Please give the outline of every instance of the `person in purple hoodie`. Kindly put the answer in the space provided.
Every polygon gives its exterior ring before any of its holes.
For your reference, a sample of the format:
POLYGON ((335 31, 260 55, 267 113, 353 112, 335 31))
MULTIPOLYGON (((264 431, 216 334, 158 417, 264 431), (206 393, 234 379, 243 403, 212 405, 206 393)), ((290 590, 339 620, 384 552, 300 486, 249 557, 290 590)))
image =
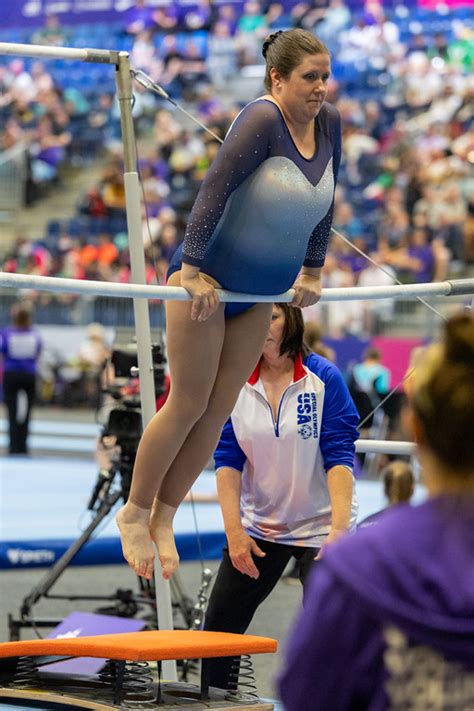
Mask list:
POLYGON ((8 410, 9 424, 9 454, 28 454, 27 444, 30 414, 35 397, 37 361, 41 351, 42 345, 41 337, 37 329, 32 326, 32 317, 30 308, 22 303, 14 305, 12 312, 12 325, 3 330, 0 336, 0 351, 3 357, 3 386, 4 402, 8 410), (23 393, 24 399, 22 406, 20 398, 23 393))
POLYGON ((385 514, 377 526, 366 528, 328 547, 320 564, 313 569, 305 604, 290 635, 285 654, 286 661, 278 682, 281 696, 286 711, 407 710, 449 711, 474 709, 474 448, 472 440, 474 415, 474 316, 458 315, 446 324, 443 341, 427 349, 413 377, 408 418, 416 441, 429 498, 419 506, 398 506, 385 514))

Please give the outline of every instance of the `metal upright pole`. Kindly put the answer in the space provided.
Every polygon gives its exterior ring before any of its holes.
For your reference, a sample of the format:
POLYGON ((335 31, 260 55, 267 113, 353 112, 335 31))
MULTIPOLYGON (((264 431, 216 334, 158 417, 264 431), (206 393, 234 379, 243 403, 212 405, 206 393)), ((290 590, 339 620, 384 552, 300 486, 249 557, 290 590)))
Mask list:
MULTIPOLYGON (((137 167, 137 160, 132 112, 133 99, 131 71, 128 52, 120 52, 116 69, 116 80, 120 111, 124 156, 124 175, 128 233, 131 266, 132 282, 139 284, 146 284, 144 251, 143 246, 140 203, 140 188, 137 167)), ((153 371, 148 300, 133 298, 137 345, 143 428, 150 421, 156 411, 156 401, 153 371)), ((158 563, 155 567, 155 577, 158 623, 159 629, 173 629, 172 607, 169 582, 164 580, 158 563)), ((163 661, 163 671, 165 678, 171 681, 177 681, 176 661, 163 661)))
MULTIPOLYGON (((0 42, 0 54, 47 58, 60 58, 95 63, 114 64, 116 69, 116 83, 119 102, 124 153, 124 174, 128 232, 132 279, 137 284, 146 285, 144 254, 141 227, 140 194, 132 110, 133 99, 132 88, 132 79, 128 53, 108 50, 56 47, 0 42)), ((156 405, 148 305, 146 298, 133 297, 137 344, 138 362, 140 373, 140 390, 142 409, 142 419, 144 428, 156 412, 156 405)), ((158 623, 160 629, 173 629, 172 610, 169 583, 163 580, 161 572, 156 569, 156 588, 158 623)), ((176 663, 172 661, 164 661, 163 668, 167 678, 173 681, 177 680, 176 663)))

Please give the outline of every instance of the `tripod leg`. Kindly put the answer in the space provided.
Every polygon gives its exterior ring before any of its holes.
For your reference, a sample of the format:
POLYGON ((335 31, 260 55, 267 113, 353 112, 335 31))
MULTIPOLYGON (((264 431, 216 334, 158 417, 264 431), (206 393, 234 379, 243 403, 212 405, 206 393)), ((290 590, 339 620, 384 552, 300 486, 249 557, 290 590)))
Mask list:
POLYGON ((112 509, 121 496, 121 492, 119 491, 104 500, 98 512, 96 517, 75 542, 71 545, 54 565, 40 582, 23 601, 21 609, 21 613, 22 618, 28 617, 31 607, 41 598, 45 596, 64 571, 68 565, 82 548, 102 521, 109 515, 112 509))

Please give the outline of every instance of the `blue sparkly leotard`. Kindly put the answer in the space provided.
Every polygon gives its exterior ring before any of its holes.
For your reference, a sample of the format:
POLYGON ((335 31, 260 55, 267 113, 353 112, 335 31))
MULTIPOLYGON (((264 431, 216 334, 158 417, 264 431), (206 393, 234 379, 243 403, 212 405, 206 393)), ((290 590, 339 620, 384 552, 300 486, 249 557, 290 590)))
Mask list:
MULTIPOLYGON (((255 294, 277 294, 291 288, 302 266, 321 267, 324 263, 332 220, 334 193, 341 153, 341 134, 339 113, 331 104, 324 103, 315 121, 316 152, 312 158, 304 158, 296 147, 280 110, 274 102, 266 99, 257 99, 246 106, 236 118, 204 180, 190 216, 184 240, 171 261, 168 275, 180 269, 183 262, 196 266, 219 282, 225 290, 255 294)), ((226 308, 226 315, 240 313, 252 304, 232 304, 233 309, 226 308)))

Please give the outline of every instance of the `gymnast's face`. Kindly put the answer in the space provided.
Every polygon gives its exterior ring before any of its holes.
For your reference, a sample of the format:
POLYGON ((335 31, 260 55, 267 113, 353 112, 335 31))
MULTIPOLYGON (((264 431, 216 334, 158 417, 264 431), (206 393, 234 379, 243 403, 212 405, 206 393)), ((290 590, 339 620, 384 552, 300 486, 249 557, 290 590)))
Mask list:
POLYGON ((275 68, 271 69, 272 83, 272 94, 295 121, 304 123, 313 121, 319 112, 328 92, 328 82, 330 75, 330 58, 328 54, 319 53, 312 55, 305 54, 301 63, 293 69, 289 76, 284 77, 277 72, 275 68))

